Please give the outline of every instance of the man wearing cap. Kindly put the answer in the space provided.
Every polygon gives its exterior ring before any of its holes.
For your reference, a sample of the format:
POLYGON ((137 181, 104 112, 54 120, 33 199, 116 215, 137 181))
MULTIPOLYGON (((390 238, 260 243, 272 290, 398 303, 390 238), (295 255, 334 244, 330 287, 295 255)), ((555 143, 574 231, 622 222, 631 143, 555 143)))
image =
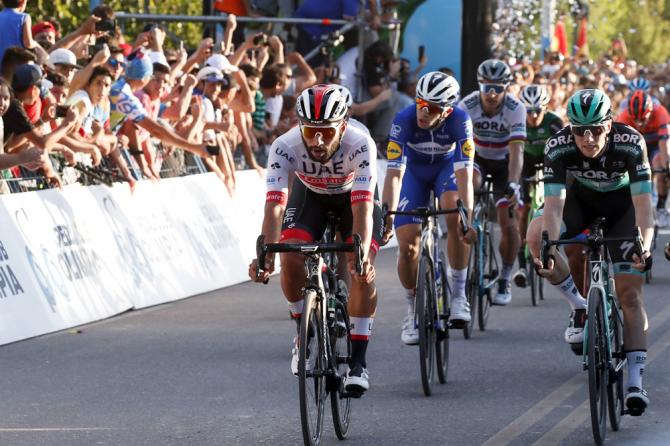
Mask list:
MULTIPOLYGON (((74 130, 74 126, 78 116, 75 110, 69 109, 67 114, 59 126, 50 133, 44 134, 36 127, 40 120, 42 112, 42 100, 40 96, 43 74, 38 65, 28 64, 17 66, 12 81, 12 88, 16 96, 11 100, 7 113, 3 117, 5 128, 5 148, 7 152, 17 149, 22 149, 29 143, 47 152, 61 149, 55 146, 66 134, 74 130)), ((57 184, 61 183, 48 161, 42 166, 45 170, 45 176, 57 184)))
POLYGON ((63 75, 68 81, 70 84, 77 70, 81 68, 77 63, 76 57, 74 53, 68 49, 63 48, 59 48, 49 54, 48 64, 54 72, 63 75))
POLYGON ((58 33, 55 27, 51 22, 47 21, 43 21, 38 23, 32 27, 32 31, 33 37, 39 44, 48 49, 51 46, 55 44, 57 35, 58 33))
POLYGON ((149 58, 139 50, 127 65, 125 77, 118 80, 112 87, 110 94, 110 100, 112 107, 111 123, 113 128, 126 120, 130 120, 136 125, 150 132, 151 135, 168 144, 175 145, 202 157, 208 157, 204 144, 193 144, 148 116, 146 111, 139 100, 132 92, 141 89, 149 82, 153 73, 153 66, 149 58))
POLYGON ((210 153, 215 160, 207 159, 205 161, 209 168, 215 172, 222 180, 231 193, 235 187, 235 168, 232 153, 227 144, 225 137, 222 133, 227 131, 225 124, 221 122, 221 116, 214 107, 213 101, 217 100, 222 88, 230 88, 232 80, 229 75, 225 75, 213 66, 208 66, 201 69, 197 75, 198 85, 193 94, 199 96, 202 103, 205 123, 204 140, 210 148, 210 153))

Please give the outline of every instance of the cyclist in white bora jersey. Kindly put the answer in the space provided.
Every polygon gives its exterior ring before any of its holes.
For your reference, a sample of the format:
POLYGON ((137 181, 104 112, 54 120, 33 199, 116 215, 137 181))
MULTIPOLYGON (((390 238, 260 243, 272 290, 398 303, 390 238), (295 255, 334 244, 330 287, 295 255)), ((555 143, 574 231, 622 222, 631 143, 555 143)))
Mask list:
POLYGON ((489 59, 480 64, 477 75, 480 88, 463 99, 458 106, 469 114, 473 124, 475 148, 475 168, 474 177, 475 191, 479 188, 486 174, 491 174, 494 190, 501 191, 495 195, 497 208, 497 217, 501 230, 500 254, 502 259, 502 269, 497 292, 493 299, 493 305, 507 305, 512 299, 510 280, 520 242, 516 212, 509 212, 509 207, 515 207, 519 204, 520 196, 519 182, 523 164, 524 142, 526 138, 526 110, 524 105, 506 90, 513 76, 508 65, 498 59, 489 59))

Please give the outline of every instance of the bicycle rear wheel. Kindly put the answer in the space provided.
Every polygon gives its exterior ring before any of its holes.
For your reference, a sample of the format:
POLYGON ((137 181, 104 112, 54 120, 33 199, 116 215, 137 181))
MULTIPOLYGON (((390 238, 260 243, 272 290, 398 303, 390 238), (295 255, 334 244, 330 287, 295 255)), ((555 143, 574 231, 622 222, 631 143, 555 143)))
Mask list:
POLYGON ((300 411, 304 445, 316 446, 320 444, 323 428, 324 412, 326 404, 326 374, 328 367, 325 356, 322 314, 322 302, 318 301, 315 290, 306 291, 305 306, 300 330, 299 345, 299 361, 298 366, 300 405, 300 411))
POLYGON ((473 244, 471 247, 468 266, 468 279, 466 285, 466 295, 470 308, 471 321, 463 325, 463 334, 465 339, 470 339, 474 326, 477 314, 477 308, 480 280, 479 257, 479 247, 481 232, 478 233, 477 243, 473 244))
POLYGON ((343 386, 343 381, 348 368, 348 362, 351 355, 351 345, 349 333, 349 321, 345 306, 339 301, 336 312, 335 328, 331 330, 331 344, 332 348, 331 363, 334 369, 337 373, 337 381, 330 395, 332 416, 336 435, 341 440, 345 439, 347 434, 350 423, 352 398, 342 396, 343 386))
POLYGON ((431 386, 433 379, 435 344, 436 335, 435 332, 436 311, 435 292, 434 287, 435 283, 430 258, 426 255, 422 255, 420 261, 418 273, 416 296, 416 312, 418 316, 419 328, 419 341, 420 359, 421 379, 423 391, 426 396, 431 396, 431 386))
POLYGON ((532 257, 528 256, 526 259, 527 265, 526 269, 527 273, 528 281, 530 283, 531 293, 531 302, 533 306, 537 306, 537 303, 539 295, 539 291, 538 284, 539 284, 538 277, 539 277, 534 267, 532 257))
POLYGON ((440 279, 438 283, 437 290, 438 301, 437 310, 438 327, 436 331, 436 365, 439 384, 446 384, 449 358, 449 337, 448 320, 450 312, 449 308, 450 302, 450 295, 446 267, 446 259, 444 253, 440 251, 440 259, 438 267, 440 279))
POLYGON ((605 324, 604 297, 602 289, 594 287, 589 291, 588 300, 587 335, 588 344, 587 348, 588 356, 587 361, 589 392, 592 432, 595 443, 599 445, 604 442, 606 433, 607 405, 608 370, 607 357, 607 334, 605 330, 605 324))
POLYGON ((608 406, 610 425, 613 431, 618 431, 620 426, 620 421, 624 408, 624 390, 623 386, 625 362, 625 354, 623 350, 623 331, 621 315, 619 310, 613 302, 611 302, 610 330, 612 342, 611 346, 612 354, 612 369, 609 376, 609 381, 607 386, 608 406))

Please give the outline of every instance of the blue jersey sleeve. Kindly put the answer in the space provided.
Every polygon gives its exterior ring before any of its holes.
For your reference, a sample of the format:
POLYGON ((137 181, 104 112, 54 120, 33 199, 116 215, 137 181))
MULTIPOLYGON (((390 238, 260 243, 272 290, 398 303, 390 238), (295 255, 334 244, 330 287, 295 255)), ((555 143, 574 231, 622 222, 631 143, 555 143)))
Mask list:
POLYGON ((406 144, 412 136, 416 119, 412 114, 415 109, 414 104, 400 111, 396 116, 391 126, 387 148, 387 157, 388 161, 387 168, 396 169, 402 169, 406 163, 406 144))
POLYGON ((467 112, 459 108, 455 108, 450 117, 450 127, 449 132, 453 137, 456 147, 454 158, 454 171, 472 166, 475 152, 475 148, 473 138, 473 127, 472 122, 467 112))

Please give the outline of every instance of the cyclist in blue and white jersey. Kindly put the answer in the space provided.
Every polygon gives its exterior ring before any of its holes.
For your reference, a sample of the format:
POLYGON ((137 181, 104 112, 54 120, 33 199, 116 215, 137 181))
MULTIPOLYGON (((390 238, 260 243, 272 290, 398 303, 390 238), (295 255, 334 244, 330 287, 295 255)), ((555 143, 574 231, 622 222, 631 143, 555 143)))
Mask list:
MULTIPOLYGON (((459 197, 471 214, 473 203, 473 170, 474 142, 472 138, 472 122, 465 111, 455 108, 460 88, 455 78, 440 72, 430 72, 422 77, 417 84, 416 103, 400 111, 395 118, 391 127, 387 149, 388 163, 382 201, 392 210, 406 211, 428 206, 432 189, 439 198, 441 209, 454 208, 459 197)), ((406 292, 408 304, 408 312, 403 321, 401 339, 406 345, 418 344, 418 332, 414 318, 415 286, 418 266, 421 229, 419 218, 404 216, 388 216, 383 242, 390 240, 393 225, 398 239, 399 249, 397 268, 400 281, 406 292)), ((448 275, 452 284, 451 321, 469 322, 471 317, 465 293, 469 247, 464 241, 471 243, 476 239, 475 230, 468 230, 464 236, 459 227, 457 213, 446 217, 448 231, 447 250, 450 267, 448 275)))
POLYGON ((510 280, 520 243, 520 239, 516 213, 509 211, 508 207, 515 207, 519 204, 520 194, 519 183, 523 165, 523 156, 526 137, 526 108, 520 101, 507 91, 512 75, 508 65, 498 59, 490 59, 481 63, 478 68, 477 77, 480 88, 463 99, 458 106, 469 114, 474 126, 475 158, 475 188, 479 188, 486 175, 490 173, 496 194, 497 218, 501 231, 500 252, 502 267, 497 291, 491 303, 498 305, 506 305, 512 300, 510 280))

